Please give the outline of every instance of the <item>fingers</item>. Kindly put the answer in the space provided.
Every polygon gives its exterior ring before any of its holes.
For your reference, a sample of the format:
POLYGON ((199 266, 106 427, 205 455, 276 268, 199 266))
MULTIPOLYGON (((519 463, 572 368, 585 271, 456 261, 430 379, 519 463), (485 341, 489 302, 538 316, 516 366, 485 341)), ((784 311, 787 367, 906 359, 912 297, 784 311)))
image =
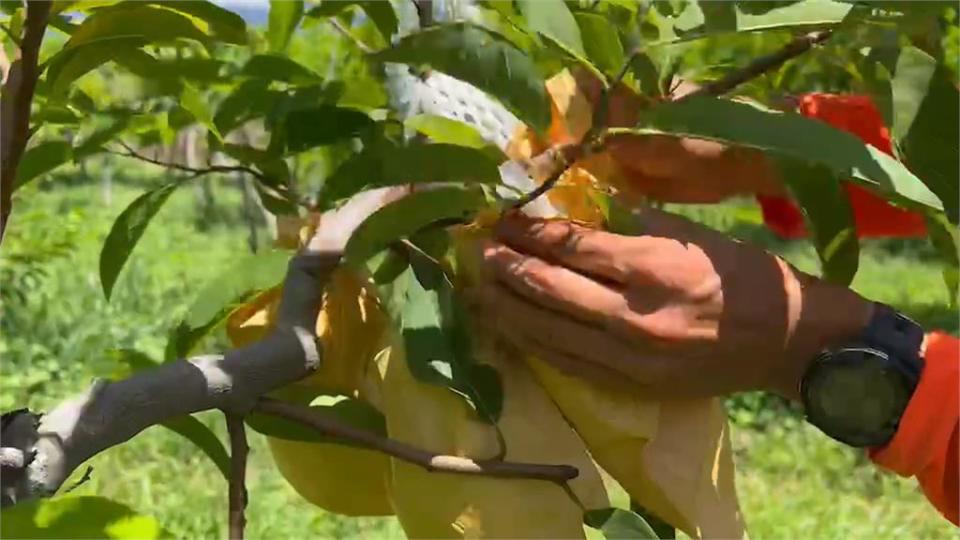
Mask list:
POLYGON ((682 362, 662 358, 648 359, 642 362, 635 348, 603 329, 565 317, 557 313, 529 302, 502 286, 491 284, 471 292, 470 299, 486 320, 493 321, 498 331, 508 339, 521 347, 536 347, 542 352, 551 351, 577 362, 599 366, 628 377, 642 384, 647 384, 663 380, 681 366, 682 362))
POLYGON ((622 293, 561 266, 556 266, 540 259, 522 254, 504 245, 488 241, 483 244, 483 260, 485 268, 498 281, 519 295, 550 309, 564 313, 576 319, 604 327, 608 321, 628 308, 627 301, 622 293))
POLYGON ((565 221, 542 221, 511 214, 506 216, 499 222, 495 232, 497 238, 515 249, 621 285, 627 283, 631 277, 625 262, 629 259, 632 238, 587 228, 565 221))

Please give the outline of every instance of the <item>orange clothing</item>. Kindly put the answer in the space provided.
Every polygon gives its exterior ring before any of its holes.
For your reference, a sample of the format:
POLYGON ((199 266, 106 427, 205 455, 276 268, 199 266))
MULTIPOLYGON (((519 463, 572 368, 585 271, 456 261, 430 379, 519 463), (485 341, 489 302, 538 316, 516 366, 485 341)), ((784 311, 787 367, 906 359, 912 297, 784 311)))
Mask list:
POLYGON ((908 405, 895 436, 887 446, 869 450, 869 456, 875 463, 902 476, 915 476, 929 501, 953 524, 960 525, 960 451, 957 444, 960 431, 960 340, 947 334, 936 332, 928 335, 925 353, 925 366, 915 393, 908 405))
MULTIPOLYGON (((855 135, 865 142, 888 154, 893 155, 890 133, 876 107, 867 96, 812 93, 801 97, 798 110, 802 115, 819 120, 855 135)), ((891 205, 864 187, 845 181, 843 185, 850 201, 858 237, 923 237, 927 232, 922 214, 901 209, 891 205)), ((779 236, 787 238, 799 238, 806 235, 803 216, 798 208, 789 199, 769 196, 757 196, 765 222, 779 236)))

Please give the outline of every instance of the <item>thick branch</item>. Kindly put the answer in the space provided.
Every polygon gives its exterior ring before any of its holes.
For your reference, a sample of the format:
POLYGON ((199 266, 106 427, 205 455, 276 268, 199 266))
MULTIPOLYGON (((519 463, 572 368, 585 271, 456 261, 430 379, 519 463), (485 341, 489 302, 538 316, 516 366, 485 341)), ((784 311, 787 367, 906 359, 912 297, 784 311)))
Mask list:
POLYGON ((12 208, 12 194, 17 168, 31 134, 29 123, 31 104, 39 75, 38 66, 39 51, 48 20, 51 7, 51 1, 26 1, 26 13, 23 38, 20 43, 19 57, 11 66, 0 97, 0 168, 0 242, 2 240, 12 208))
POLYGON ((356 428, 299 405, 263 397, 255 407, 256 411, 281 417, 307 425, 324 434, 357 443, 365 447, 420 466, 429 471, 506 478, 520 478, 544 480, 562 484, 577 477, 579 471, 573 466, 509 462, 498 460, 475 460, 463 457, 439 454, 415 447, 396 440, 385 438, 364 430, 356 428))
POLYGON ((342 207, 322 216, 322 225, 305 250, 290 261, 274 331, 261 341, 223 355, 205 356, 172 362, 116 382, 97 381, 88 391, 57 406, 37 423, 34 414, 23 413, 4 423, 2 434, 4 447, 20 450, 27 459, 26 467, 1 477, 4 504, 54 493, 78 466, 101 451, 124 442, 147 428, 172 418, 210 409, 221 409, 229 413, 244 414, 254 406, 259 396, 303 378, 318 368, 321 354, 314 333, 324 284, 338 263, 344 246, 351 233, 370 214, 400 194, 389 188, 362 193, 342 207))
POLYGON ((809 33, 795 38, 778 51, 757 58, 749 64, 728 74, 722 78, 702 86, 682 98, 687 99, 691 97, 704 95, 719 96, 727 93, 738 86, 782 65, 786 62, 806 52, 816 45, 820 44, 828 40, 834 33, 830 30, 823 30, 809 33))
POLYGON ((226 420, 231 449, 231 467, 228 491, 229 507, 228 529, 230 540, 243 540, 246 522, 245 511, 248 500, 248 494, 245 483, 247 460, 249 449, 247 441, 243 416, 230 413, 226 413, 226 420))

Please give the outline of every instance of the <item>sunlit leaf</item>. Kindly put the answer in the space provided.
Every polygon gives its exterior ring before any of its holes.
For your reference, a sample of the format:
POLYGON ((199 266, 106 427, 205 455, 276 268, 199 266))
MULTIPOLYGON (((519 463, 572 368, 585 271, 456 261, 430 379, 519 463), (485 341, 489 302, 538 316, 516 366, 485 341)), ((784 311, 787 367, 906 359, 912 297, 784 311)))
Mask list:
POLYGON ((305 16, 321 18, 336 16, 345 9, 356 6, 363 10, 373 22, 385 40, 389 40, 397 32, 398 24, 398 19, 393 7, 389 1, 375 0, 323 0, 320 5, 313 8, 307 12, 305 16))
POLYGON ((573 15, 563 0, 515 0, 526 21, 527 26, 531 31, 548 36, 580 56, 586 55, 579 28, 573 15))
POLYGON ((191 18, 175 11, 146 3, 134 2, 124 2, 116 5, 96 10, 84 19, 64 46, 63 51, 92 41, 105 38, 130 37, 139 37, 149 42, 171 42, 178 39, 189 39, 205 44, 210 43, 210 37, 199 28, 191 18))
POLYGON ((632 511, 616 508, 605 508, 601 509, 590 510, 584 513, 584 523, 588 526, 601 531, 607 540, 625 540, 648 539, 657 540, 657 535, 640 515, 632 511))
POLYGON ((779 163, 782 178, 803 212, 811 237, 821 261, 823 277, 829 281, 843 285, 849 285, 857 271, 859 262, 859 244, 852 210, 848 196, 842 185, 827 167, 791 159, 781 159, 779 163))
POLYGON ((344 257, 348 264, 360 266, 368 259, 402 237, 409 236, 432 223, 455 220, 467 220, 480 208, 487 203, 485 194, 478 188, 451 186, 444 186, 435 189, 415 192, 385 206, 374 213, 363 222, 353 234, 346 245, 344 257))
POLYGON ((643 135, 665 134, 673 136, 688 136, 747 146, 825 166, 838 178, 851 178, 871 188, 880 190, 907 204, 942 210, 941 202, 923 183, 900 162, 851 134, 819 121, 806 118, 794 113, 775 113, 744 103, 707 97, 698 97, 677 102, 658 104, 641 116, 639 129, 610 129, 609 133, 633 133, 643 135))
POLYGON ((117 217, 105 241, 100 254, 100 277, 105 296, 109 300, 117 277, 152 219, 170 196, 183 181, 175 181, 147 192, 137 198, 117 217))
POLYGON ((52 95, 63 95, 75 80, 88 72, 109 61, 115 61, 118 51, 135 49, 147 43, 147 39, 140 36, 118 35, 89 40, 71 47, 62 49, 49 60, 46 71, 46 82, 45 91, 52 95))
POLYGON ((598 14, 590 13, 576 13, 575 18, 583 38, 586 57, 603 71, 609 74, 614 74, 619 71, 625 60, 625 54, 617 30, 610 22, 608 18, 598 14))
POLYGON ((209 106, 209 100, 205 98, 197 88, 192 85, 184 83, 181 98, 180 105, 187 111, 200 123, 209 129, 208 130, 218 138, 222 140, 222 136, 219 131, 214 120, 214 116, 209 106))
POLYGON ((49 499, 25 501, 0 511, 0 536, 7 538, 55 539, 60 538, 83 539, 134 539, 141 540, 165 538, 170 536, 153 517, 143 515, 123 504, 103 497, 89 496, 62 496, 49 499))
POLYGON ((242 17, 231 11, 206 0, 176 0, 175 2, 165 1, 156 1, 151 3, 164 6, 165 8, 184 13, 201 20, 209 25, 208 33, 213 37, 228 43, 242 45, 247 43, 247 26, 242 17))
POLYGON ((427 137, 431 142, 436 143, 455 145, 482 150, 493 159, 502 161, 507 158, 501 149, 489 143, 472 125, 456 120, 441 116, 426 114, 421 114, 410 117, 404 121, 405 125, 427 137))
POLYGON ((17 167, 17 172, 14 183, 15 190, 38 177, 71 160, 72 154, 72 147, 67 141, 44 141, 33 146, 25 151, 17 167))
POLYGON ((960 92, 952 82, 948 70, 932 57, 915 47, 903 47, 897 60, 895 75, 891 84, 893 98, 894 118, 892 133, 899 144, 902 155, 908 166, 942 201, 946 214, 954 224, 958 224, 958 206, 960 202, 960 183, 957 176, 960 169, 960 125, 948 119, 960 118, 960 92))
POLYGON ((428 65, 454 77, 470 83, 499 99, 520 118, 539 129, 546 129, 550 121, 550 112, 544 82, 532 60, 502 37, 480 28, 463 23, 434 27, 405 37, 392 47, 373 54, 373 58, 380 61, 405 63, 417 66, 428 65))
POLYGON ((293 34, 303 15, 304 9, 304 4, 302 0, 270 0, 270 7, 266 37, 271 51, 283 51, 288 45, 293 34))

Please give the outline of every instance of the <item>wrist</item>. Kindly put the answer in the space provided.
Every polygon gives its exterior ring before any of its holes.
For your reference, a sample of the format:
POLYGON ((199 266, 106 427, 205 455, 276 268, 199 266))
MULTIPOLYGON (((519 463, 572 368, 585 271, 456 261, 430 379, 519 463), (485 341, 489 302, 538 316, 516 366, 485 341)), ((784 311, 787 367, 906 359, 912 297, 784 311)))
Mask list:
POLYGON ((774 389, 786 397, 795 400, 799 398, 800 383, 810 364, 821 351, 857 340, 869 323, 875 308, 874 304, 846 287, 833 284, 793 270, 786 286, 790 324, 785 345, 784 364, 775 376, 773 383, 774 389))

